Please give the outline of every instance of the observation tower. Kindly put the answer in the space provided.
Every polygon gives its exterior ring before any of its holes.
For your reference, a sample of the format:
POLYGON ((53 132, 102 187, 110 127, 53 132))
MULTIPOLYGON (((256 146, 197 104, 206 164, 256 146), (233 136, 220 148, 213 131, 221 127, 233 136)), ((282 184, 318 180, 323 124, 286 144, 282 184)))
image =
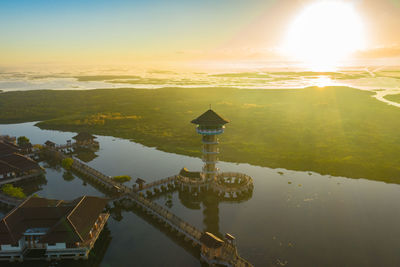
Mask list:
POLYGON ((203 153, 203 157, 202 157, 204 164, 202 171, 207 182, 208 181, 215 181, 217 175, 218 169, 216 168, 216 164, 218 160, 219 149, 218 146, 218 136, 224 132, 225 124, 229 122, 221 117, 211 109, 208 110, 197 118, 190 122, 197 125, 196 130, 198 134, 202 135, 203 153))

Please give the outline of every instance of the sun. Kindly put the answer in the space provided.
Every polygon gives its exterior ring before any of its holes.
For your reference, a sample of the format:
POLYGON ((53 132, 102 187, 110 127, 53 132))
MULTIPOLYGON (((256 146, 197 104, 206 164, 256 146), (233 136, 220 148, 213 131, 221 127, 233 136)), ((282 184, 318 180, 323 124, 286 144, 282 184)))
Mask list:
POLYGON ((309 68, 316 71, 323 71, 335 69, 354 52, 364 48, 365 44, 364 31, 362 20, 351 3, 340 1, 320 1, 307 6, 294 20, 289 27, 283 47, 283 51, 293 59, 297 60, 305 64, 309 68))

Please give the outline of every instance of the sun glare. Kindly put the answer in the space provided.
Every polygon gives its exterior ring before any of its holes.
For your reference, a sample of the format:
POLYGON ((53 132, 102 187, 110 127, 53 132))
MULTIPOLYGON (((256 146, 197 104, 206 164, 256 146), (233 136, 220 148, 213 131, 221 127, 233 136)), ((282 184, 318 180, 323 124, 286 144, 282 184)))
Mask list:
POLYGON ((318 71, 323 71, 335 69, 337 67, 355 51, 363 48, 365 44, 362 20, 351 3, 339 1, 324 1, 314 3, 306 7, 295 19, 289 28, 283 48, 285 53, 294 59, 300 61, 313 70, 318 71))

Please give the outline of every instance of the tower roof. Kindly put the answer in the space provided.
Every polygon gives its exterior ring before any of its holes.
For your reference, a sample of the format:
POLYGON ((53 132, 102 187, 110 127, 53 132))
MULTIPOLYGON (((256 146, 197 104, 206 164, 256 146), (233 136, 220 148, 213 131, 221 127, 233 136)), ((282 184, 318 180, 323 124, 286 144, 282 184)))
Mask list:
POLYGON ((197 118, 191 121, 191 123, 197 124, 200 125, 208 125, 212 126, 217 125, 223 125, 229 122, 229 121, 224 119, 216 113, 211 109, 208 110, 197 118))
POLYGON ((221 247, 223 244, 225 242, 213 234, 209 232, 203 232, 200 238, 200 242, 204 245, 210 248, 214 248, 215 249, 221 247))

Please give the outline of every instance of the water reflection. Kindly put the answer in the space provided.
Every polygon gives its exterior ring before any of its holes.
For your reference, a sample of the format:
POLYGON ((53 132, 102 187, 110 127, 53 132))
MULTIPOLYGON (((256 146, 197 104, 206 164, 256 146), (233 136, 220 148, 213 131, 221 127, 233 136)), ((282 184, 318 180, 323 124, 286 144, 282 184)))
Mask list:
POLYGON ((76 148, 73 154, 74 156, 82 161, 87 163, 92 161, 93 160, 99 156, 95 153, 99 150, 98 148, 94 149, 84 148, 76 148))
POLYGON ((124 205, 120 203, 113 203, 113 205, 107 207, 107 210, 110 214, 113 219, 119 222, 124 219, 124 214, 129 213, 133 213, 142 219, 148 224, 152 227, 156 229, 161 233, 168 238, 174 243, 185 250, 185 251, 198 260, 200 259, 200 252, 198 248, 192 246, 190 242, 186 242, 183 238, 176 235, 176 233, 171 231, 166 228, 164 224, 148 214, 140 208, 130 206, 129 208, 124 205))
MULTIPOLYGON (((254 191, 248 199, 232 201, 225 199, 206 201, 200 196, 194 198, 186 197, 184 192, 175 191, 156 196, 154 201, 166 207, 186 221, 200 229, 212 229, 219 232, 228 232, 234 234, 238 240, 239 253, 257 266, 277 266, 287 262, 286 266, 376 266, 395 267, 400 266, 400 258, 398 240, 400 233, 400 186, 362 179, 352 179, 279 169, 264 168, 247 164, 239 164, 220 162, 218 167, 223 171, 244 172, 254 178, 254 191)), ((101 261, 101 266, 126 266, 134 263, 138 266, 200 266, 199 261, 195 254, 191 253, 189 245, 178 240, 160 227, 156 227, 137 211, 120 208, 119 212, 113 211, 115 215, 109 219, 108 225, 112 238, 101 261)), ((126 174, 135 177, 142 177, 148 182, 174 175, 184 166, 190 169, 198 169, 202 164, 200 159, 163 152, 121 139, 110 137, 98 136, 101 146, 100 150, 95 153, 99 155, 87 164, 108 175, 126 174)), ((106 196, 86 180, 87 186, 82 186, 84 180, 74 175, 74 180, 68 181, 63 179, 64 170, 46 163, 42 163, 46 168, 46 184, 42 184, 37 194, 44 197, 70 200, 83 195, 106 196)), ((9 125, 0 125, 0 133, 18 136, 27 135, 33 143, 44 143, 47 139, 61 144, 75 135, 74 133, 40 130, 31 123, 9 125)))
POLYGON ((180 190, 178 194, 181 203, 185 208, 196 210, 200 210, 202 205, 204 207, 203 212, 203 216, 204 230, 212 233, 220 237, 225 237, 220 231, 219 223, 220 219, 219 209, 219 205, 221 202, 230 203, 240 203, 248 200, 252 198, 253 191, 251 191, 234 198, 218 195, 217 193, 209 191, 205 192, 193 193, 186 191, 182 191, 180 190))
POLYGON ((70 181, 74 180, 75 177, 74 176, 72 173, 73 172, 68 171, 64 171, 63 175, 63 179, 66 181, 70 181))
POLYGON ((43 189, 47 184, 47 180, 45 175, 41 175, 30 179, 21 181, 14 183, 14 186, 23 188, 24 193, 28 196, 33 194, 43 189))

